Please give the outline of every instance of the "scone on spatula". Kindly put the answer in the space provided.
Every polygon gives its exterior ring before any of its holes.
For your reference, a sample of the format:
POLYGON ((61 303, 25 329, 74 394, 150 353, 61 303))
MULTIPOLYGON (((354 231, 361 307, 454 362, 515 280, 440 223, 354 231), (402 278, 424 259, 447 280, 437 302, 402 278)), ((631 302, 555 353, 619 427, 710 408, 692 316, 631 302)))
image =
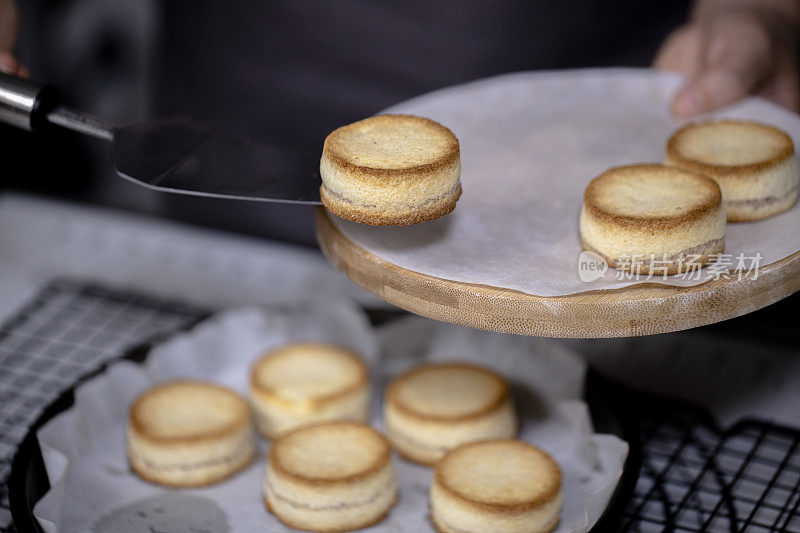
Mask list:
POLYGON ((449 129, 433 120, 417 116, 388 114, 371 117, 336 129, 325 139, 320 165, 322 202, 330 212, 342 218, 369 225, 411 225, 438 218, 452 211, 461 193, 460 174, 461 170, 459 141, 449 129))

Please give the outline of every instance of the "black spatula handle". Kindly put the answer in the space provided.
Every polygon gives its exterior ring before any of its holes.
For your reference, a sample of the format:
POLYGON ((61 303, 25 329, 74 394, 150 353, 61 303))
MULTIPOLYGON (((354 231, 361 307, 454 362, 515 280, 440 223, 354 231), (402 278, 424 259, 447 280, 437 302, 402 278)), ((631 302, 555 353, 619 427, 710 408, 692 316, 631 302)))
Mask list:
POLYGON ((115 125, 101 118, 60 104, 60 93, 55 86, 0 73, 0 122, 31 131, 39 130, 48 123, 98 138, 111 141, 115 125))
POLYGON ((35 130, 47 123, 46 114, 59 103, 60 97, 58 89, 54 86, 6 74, 0 73, 0 122, 28 130, 35 130))

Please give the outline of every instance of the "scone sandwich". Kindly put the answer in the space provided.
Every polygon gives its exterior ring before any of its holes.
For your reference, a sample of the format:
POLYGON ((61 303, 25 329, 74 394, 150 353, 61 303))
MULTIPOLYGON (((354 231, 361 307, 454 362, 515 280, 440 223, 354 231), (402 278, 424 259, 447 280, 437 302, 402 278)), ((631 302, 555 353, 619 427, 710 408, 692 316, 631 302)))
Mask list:
POLYGON ((255 415, 256 426, 265 437, 273 438, 298 427, 318 422, 339 420, 366 421, 369 413, 370 387, 368 369, 361 357, 353 351, 334 345, 310 342, 289 344, 266 353, 254 366, 251 374, 250 393, 255 415))
POLYGON ((437 530, 443 533, 545 533, 553 530, 558 523, 563 496, 560 468, 546 452, 519 440, 494 440, 467 444, 452 451, 437 463, 430 491, 431 518, 437 530))
POLYGON ((389 511, 397 499, 398 486, 391 460, 390 444, 380 433, 366 425, 349 422, 330 422, 300 428, 277 439, 270 449, 264 485, 264 497, 267 508, 289 527, 314 531, 344 531, 366 527, 380 521, 389 511))
POLYGON ((324 204, 331 213, 349 220, 370 225, 410 225, 438 218, 452 211, 461 193, 460 174, 461 170, 459 141, 449 129, 432 120, 416 116, 387 114, 374 116, 336 129, 325 138, 320 165, 321 197, 324 204))
POLYGON ((384 418, 389 439, 403 457, 422 464, 432 465, 452 449, 464 443, 488 439, 513 437, 517 430, 517 417, 507 382, 499 375, 485 368, 463 363, 426 364, 395 378, 387 388, 384 404, 384 418))
POLYGON ((668 141, 665 159, 665 163, 694 170, 709 175, 720 185, 728 222, 760 220, 785 211, 794 205, 798 197, 798 179, 800 175, 793 141, 787 134, 775 127, 755 122, 731 120, 722 120, 689 124, 675 132, 668 141))
POLYGON ((642 274, 673 274, 701 267, 723 251, 726 219, 719 186, 709 177, 688 169, 655 164, 641 164, 611 168, 591 181, 585 192, 579 225, 583 249, 598 253, 613 267, 642 274))
POLYGON ((130 407, 127 431, 127 453, 132 470, 147 481, 175 487, 192 487, 210 484, 228 477, 248 465, 255 455, 255 439, 248 403, 236 393, 224 387, 210 383, 186 380, 170 382, 151 388, 139 396, 130 407))

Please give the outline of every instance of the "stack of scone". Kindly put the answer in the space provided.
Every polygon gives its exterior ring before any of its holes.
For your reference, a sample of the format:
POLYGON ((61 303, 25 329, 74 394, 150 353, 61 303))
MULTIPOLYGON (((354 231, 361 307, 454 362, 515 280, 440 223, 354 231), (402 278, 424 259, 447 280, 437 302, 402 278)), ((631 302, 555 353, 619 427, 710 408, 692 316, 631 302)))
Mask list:
POLYGON ((439 363, 419 366, 395 378, 388 386, 384 402, 384 414, 388 437, 402 456, 417 463, 436 466, 430 489, 430 517, 436 528, 443 533, 516 532, 544 533, 553 529, 557 523, 562 500, 561 473, 557 464, 547 453, 531 445, 513 438, 517 431, 517 418, 509 385, 502 376, 486 368, 466 363, 439 363))
MULTIPOLYGON (((289 527, 313 531, 345 531, 366 527, 382 520, 398 499, 398 483, 391 457, 392 444, 408 460, 437 467, 430 488, 430 517, 437 529, 444 532, 549 531, 557 524, 561 500, 561 470, 546 452, 513 438, 517 430, 517 418, 508 382, 490 369, 466 363, 425 364, 396 377, 386 390, 384 412, 389 439, 362 422, 368 417, 369 397, 368 369, 359 355, 346 348, 322 343, 294 343, 269 351, 256 362, 251 371, 251 395, 257 428, 272 441, 261 493, 267 509, 289 527)), ((192 487, 221 481, 251 463, 255 453, 255 438, 249 406, 238 394, 220 385, 188 380, 165 383, 145 391, 131 404, 128 428, 128 455, 133 471, 146 480, 168 486, 192 487)))
POLYGON ((585 192, 579 223, 581 242, 584 249, 599 254, 610 266, 640 274, 672 274, 698 269, 716 258, 724 249, 725 222, 735 222, 761 220, 785 211, 797 203, 800 174, 792 140, 787 134, 772 126, 749 121, 722 120, 689 124, 675 132, 668 141, 664 165, 642 164, 612 168, 591 181, 585 192))

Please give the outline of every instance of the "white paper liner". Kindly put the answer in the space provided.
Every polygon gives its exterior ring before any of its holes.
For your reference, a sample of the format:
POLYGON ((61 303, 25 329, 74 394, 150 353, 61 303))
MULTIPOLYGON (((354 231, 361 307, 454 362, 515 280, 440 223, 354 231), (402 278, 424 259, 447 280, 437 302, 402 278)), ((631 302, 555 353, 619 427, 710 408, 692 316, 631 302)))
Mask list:
MULTIPOLYGON (((539 296, 566 295, 589 290, 619 288, 638 281, 615 279, 619 272, 610 267, 602 278, 587 283, 578 276, 579 241, 578 217, 588 182, 611 166, 663 160, 667 139, 680 124, 669 115, 669 102, 680 83, 679 76, 642 69, 591 69, 585 70, 514 73, 445 89, 394 106, 385 112, 415 114, 429 117, 449 127, 460 140, 463 194, 452 214, 431 222, 408 227, 371 227, 332 217, 339 230, 353 242, 396 266, 440 278, 516 290, 539 296)), ((800 250, 800 205, 763 222, 728 224, 726 238, 724 266, 735 269, 737 255, 743 253, 748 268, 753 262, 749 259, 760 253, 762 267, 800 250)), ((749 98, 710 116, 759 120, 782 128, 800 145, 800 116, 758 98, 749 98)), ((694 285, 706 280, 705 274, 699 280, 657 276, 646 281, 682 286, 694 285)))
MULTIPOLYGON (((585 365, 579 357, 563 348, 523 338, 479 332, 419 319, 404 320, 381 331, 385 354, 379 358, 376 339, 363 316, 349 304, 329 303, 304 306, 295 310, 249 308, 223 312, 189 332, 177 335, 154 349, 143 366, 121 361, 77 388, 75 405, 45 425, 38 434, 52 488, 35 507, 35 515, 47 531, 148 531, 150 527, 159 531, 281 531, 286 529, 264 508, 261 491, 267 445, 262 439, 258 460, 243 472, 220 484, 200 489, 168 489, 143 481, 128 470, 124 432, 128 406, 136 395, 153 384, 176 377, 192 377, 220 382, 244 393, 251 364, 264 349, 292 340, 308 339, 330 341, 350 346, 365 355, 375 377, 373 423, 381 428, 379 401, 388 374, 419 361, 421 355, 437 359, 472 359, 492 366, 528 386, 515 390, 523 422, 521 437, 550 451, 563 467, 565 499, 558 532, 586 531, 602 513, 620 477, 628 445, 614 436, 593 434, 584 402, 580 401, 585 365)), ((370 529, 376 531, 434 531, 428 520, 428 492, 431 470, 394 457, 401 488, 400 501, 384 521, 370 529)))

